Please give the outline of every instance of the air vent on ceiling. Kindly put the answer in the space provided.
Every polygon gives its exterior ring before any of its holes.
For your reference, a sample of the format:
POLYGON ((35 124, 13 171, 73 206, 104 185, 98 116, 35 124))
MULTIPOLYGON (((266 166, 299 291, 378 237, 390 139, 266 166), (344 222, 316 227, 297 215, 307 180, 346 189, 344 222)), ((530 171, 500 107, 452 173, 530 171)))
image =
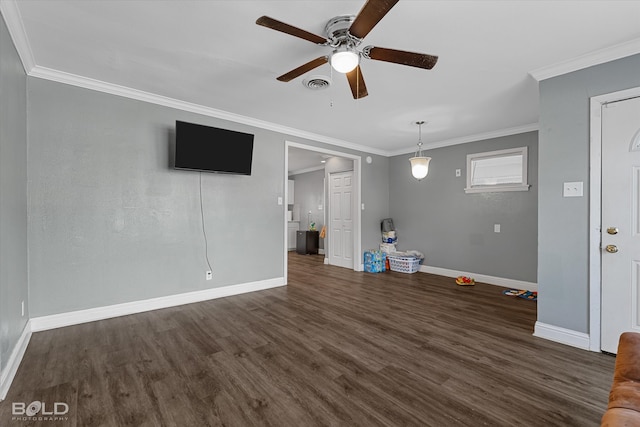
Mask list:
POLYGON ((329 77, 320 75, 313 75, 303 80, 303 85, 309 89, 316 90, 320 90, 328 88, 331 84, 331 80, 329 77))

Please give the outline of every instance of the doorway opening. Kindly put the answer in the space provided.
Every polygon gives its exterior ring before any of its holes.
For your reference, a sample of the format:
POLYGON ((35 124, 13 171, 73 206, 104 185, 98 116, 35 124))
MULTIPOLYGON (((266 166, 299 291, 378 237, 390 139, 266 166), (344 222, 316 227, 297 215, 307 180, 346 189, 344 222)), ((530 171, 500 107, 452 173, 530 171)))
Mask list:
POLYGON ((284 228, 284 277, 287 284, 289 251, 293 252, 297 249, 298 231, 307 231, 314 226, 318 233, 325 229, 324 238, 318 241, 318 252, 324 256, 323 264, 346 266, 332 255, 339 248, 346 248, 347 253, 342 254, 353 261, 350 267, 355 271, 361 271, 360 255, 361 251, 361 181, 361 157, 356 155, 293 142, 285 141, 285 154, 284 187, 285 191, 284 228), (333 244, 332 239, 338 236, 336 231, 332 232, 329 214, 336 200, 332 203, 330 193, 330 174, 351 171, 352 177, 349 205, 352 216, 352 224, 346 245, 341 246, 333 244))

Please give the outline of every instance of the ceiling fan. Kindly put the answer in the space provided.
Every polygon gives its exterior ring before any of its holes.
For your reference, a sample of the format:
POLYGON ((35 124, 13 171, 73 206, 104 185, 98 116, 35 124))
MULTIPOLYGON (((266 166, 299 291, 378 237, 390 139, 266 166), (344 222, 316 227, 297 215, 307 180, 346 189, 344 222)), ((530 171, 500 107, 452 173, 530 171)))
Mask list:
POLYGON ((438 56, 372 46, 367 46, 358 51, 358 47, 364 38, 399 0, 368 0, 357 15, 344 15, 335 17, 329 20, 325 27, 326 37, 317 35, 269 17, 263 16, 257 19, 256 24, 306 40, 321 46, 333 48, 332 54, 318 57, 278 77, 279 81, 288 82, 301 75, 326 63, 330 62, 334 70, 346 74, 354 99, 359 99, 368 95, 360 67, 360 58, 376 60, 427 69, 433 68, 437 62, 438 56))

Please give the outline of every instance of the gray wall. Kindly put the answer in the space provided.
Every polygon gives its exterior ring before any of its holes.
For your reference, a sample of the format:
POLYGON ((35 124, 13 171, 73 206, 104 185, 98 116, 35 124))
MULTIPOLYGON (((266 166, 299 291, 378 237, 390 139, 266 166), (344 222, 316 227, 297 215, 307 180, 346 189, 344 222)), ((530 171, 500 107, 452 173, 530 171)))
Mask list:
MULTIPOLYGON (((284 206, 277 205, 277 197, 284 194, 284 140, 331 149, 336 147, 261 129, 35 78, 28 78, 30 227, 29 238, 31 309, 34 317, 284 276, 284 206), (233 176, 202 173, 205 218, 214 279, 205 282, 206 265, 199 207, 199 173, 171 170, 169 166, 175 119, 255 133, 253 176, 233 176)), ((362 193, 377 207, 364 214, 377 218, 386 215, 387 192, 372 191, 366 183, 362 193)), ((375 181, 386 174, 385 161, 379 161, 377 167, 364 168, 364 182, 375 181)), ((363 230, 363 241, 376 238, 363 230)), ((363 153, 340 149, 353 154, 363 153)))
MULTIPOLYGON (((324 224, 324 216, 326 208, 324 198, 324 182, 325 174, 324 169, 290 176, 290 179, 295 180, 295 203, 300 205, 300 230, 309 230, 308 212, 312 211, 311 218, 316 224, 316 228, 319 232, 324 224), (318 205, 322 205, 322 210, 318 209, 318 205)), ((324 239, 319 239, 319 247, 324 249, 324 239)))
MULTIPOLYGON (((372 164, 367 164, 363 157, 362 165, 363 175, 362 179, 363 191, 362 203, 366 206, 362 216, 362 248, 363 252, 369 249, 374 249, 378 248, 381 241, 380 226, 381 220, 389 217, 390 171, 390 159, 385 157, 372 156, 372 164)), ((364 262, 361 256, 360 263, 364 262)))
POLYGON ((390 159, 389 180, 389 211, 397 231, 399 250, 415 249, 425 253, 425 265, 510 279, 536 282, 537 250, 537 131, 429 150, 424 153, 432 158, 428 177, 420 182, 411 177, 409 160, 412 154, 394 157, 390 159), (531 186, 527 192, 511 192, 466 194, 464 190, 466 183, 466 155, 476 153, 524 146, 528 146, 528 182, 531 186), (501 233, 494 233, 494 224, 501 224, 501 233), (461 177, 455 177, 455 169, 461 169, 461 177))
POLYGON ((541 171, 539 186, 539 228, 538 277, 540 296, 538 303, 538 321, 588 334, 588 288, 588 238, 589 150, 589 97, 640 86, 640 54, 630 57, 595 66, 540 82, 540 106, 539 167, 541 171), (562 183, 583 180, 585 198, 562 198, 562 183))
POLYGON ((4 20, 0 17, 0 373, 4 374, 8 360, 26 324, 28 317, 27 219, 27 150, 26 97, 26 75, 5 24, 4 20), (21 301, 25 302, 25 316, 21 314, 21 301))

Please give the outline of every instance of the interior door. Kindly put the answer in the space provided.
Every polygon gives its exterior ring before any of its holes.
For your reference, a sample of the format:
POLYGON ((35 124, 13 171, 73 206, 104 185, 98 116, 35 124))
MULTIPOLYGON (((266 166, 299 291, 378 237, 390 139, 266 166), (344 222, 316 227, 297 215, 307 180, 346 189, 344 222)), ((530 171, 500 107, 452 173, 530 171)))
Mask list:
POLYGON ((640 331, 640 135, 640 98, 633 98, 604 105, 602 109, 602 212, 601 263, 602 267, 601 336, 601 349, 607 352, 616 353, 620 333, 627 331, 640 331))
POLYGON ((329 244, 330 248, 329 259, 329 264, 353 269, 354 265, 353 254, 353 246, 354 242, 353 229, 354 198, 353 183, 353 171, 334 173, 329 174, 330 186, 330 204, 329 208, 330 212, 329 244))

